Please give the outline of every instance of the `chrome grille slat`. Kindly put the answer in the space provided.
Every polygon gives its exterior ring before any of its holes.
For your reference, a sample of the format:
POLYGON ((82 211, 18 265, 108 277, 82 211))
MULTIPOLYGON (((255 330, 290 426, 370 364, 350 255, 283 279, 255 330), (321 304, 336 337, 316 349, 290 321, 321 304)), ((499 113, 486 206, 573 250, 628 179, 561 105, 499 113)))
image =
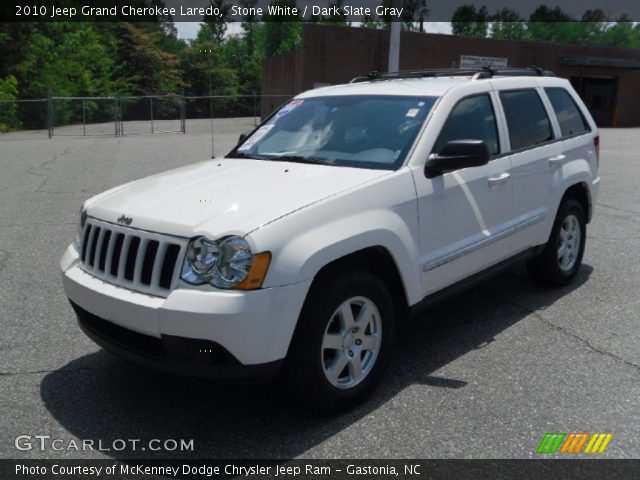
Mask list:
POLYGON ((125 271, 126 260, 128 256, 129 248, 131 242, 134 236, 130 235, 125 235, 125 237, 120 254, 119 264, 118 268, 117 277, 117 282, 120 284, 124 284, 126 281, 124 277, 125 271))
POLYGON ((162 264, 165 260, 165 256, 168 248, 169 243, 160 243, 155 257, 153 266, 152 271, 151 285, 159 285, 160 280, 160 276, 162 268, 162 264))
POLYGON ((95 248, 95 252, 93 252, 93 270, 99 270, 100 257, 102 249, 102 243, 103 243, 106 231, 105 228, 101 228, 99 234, 98 240, 95 248))
POLYGON ((100 227, 94 226, 91 231, 90 238, 88 243, 87 258, 87 265, 92 268, 94 264, 94 258, 95 248, 97 240, 97 237, 100 233, 100 227))
POLYGON ((122 250, 124 242, 125 237, 123 233, 118 233, 114 236, 116 237, 111 262, 111 267, 110 272, 111 276, 117 279, 118 275, 120 259, 122 255, 122 250))
POLYGON ((111 231, 109 242, 107 249, 104 272, 107 276, 111 277, 111 268, 113 257, 113 253, 116 241, 118 235, 117 232, 111 231))
POLYGON ((86 259, 87 249, 88 244, 89 246, 89 235, 91 231, 92 226, 91 225, 87 223, 84 228, 82 235, 82 243, 80 251, 81 251, 81 257, 83 262, 86 259))
POLYGON ((111 230, 105 230, 101 243, 101 246, 99 250, 98 265, 98 270, 105 272, 107 250, 111 239, 112 234, 111 230))
POLYGON ((146 252, 146 250, 149 244, 149 238, 143 238, 140 242, 137 250, 133 276, 133 287, 136 291, 140 288, 141 284, 141 278, 142 266, 146 252))
POLYGON ((80 266, 88 274, 121 287, 152 295, 166 297, 177 284, 181 268, 181 263, 188 241, 187 239, 154 233, 113 224, 94 219, 88 218, 82 234, 82 245, 80 245, 80 266), (131 281, 126 278, 127 270, 134 270, 131 281), (171 280, 169 285, 169 275, 171 273, 171 280), (116 271, 111 267, 117 267, 116 271))

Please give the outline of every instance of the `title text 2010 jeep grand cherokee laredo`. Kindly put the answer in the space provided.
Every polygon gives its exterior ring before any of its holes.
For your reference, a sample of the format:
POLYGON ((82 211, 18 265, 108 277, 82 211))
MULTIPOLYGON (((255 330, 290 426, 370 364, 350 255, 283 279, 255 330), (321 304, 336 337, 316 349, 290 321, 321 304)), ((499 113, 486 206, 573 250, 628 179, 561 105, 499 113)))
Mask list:
POLYGON ((174 372, 228 379, 266 378, 279 374, 286 388, 304 402, 325 409, 342 409, 366 397, 379 381, 392 349, 397 319, 445 291, 516 259, 527 259, 531 275, 549 284, 563 285, 573 280, 580 267, 589 222, 598 189, 598 131, 589 113, 568 82, 537 70, 502 72, 486 70, 472 75, 441 75, 431 72, 372 75, 347 84, 306 91, 279 109, 223 159, 207 161, 129 183, 89 199, 83 205, 77 237, 61 258, 65 289, 85 333, 104 348, 133 361, 174 372))

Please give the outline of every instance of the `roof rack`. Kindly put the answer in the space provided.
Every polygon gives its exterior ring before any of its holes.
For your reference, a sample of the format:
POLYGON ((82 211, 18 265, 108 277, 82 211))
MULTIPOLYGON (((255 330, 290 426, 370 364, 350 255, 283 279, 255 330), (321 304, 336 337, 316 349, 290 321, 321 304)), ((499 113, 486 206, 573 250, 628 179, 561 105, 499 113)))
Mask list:
POLYGON ((422 78, 465 75, 472 75, 472 80, 485 79, 500 76, 555 76, 553 72, 544 69, 540 67, 532 66, 533 67, 515 68, 495 68, 487 67, 464 69, 466 68, 439 68, 419 70, 405 70, 393 72, 381 72, 375 71, 371 72, 365 76, 356 77, 352 79, 350 83, 356 83, 368 81, 378 81, 409 78, 422 78))

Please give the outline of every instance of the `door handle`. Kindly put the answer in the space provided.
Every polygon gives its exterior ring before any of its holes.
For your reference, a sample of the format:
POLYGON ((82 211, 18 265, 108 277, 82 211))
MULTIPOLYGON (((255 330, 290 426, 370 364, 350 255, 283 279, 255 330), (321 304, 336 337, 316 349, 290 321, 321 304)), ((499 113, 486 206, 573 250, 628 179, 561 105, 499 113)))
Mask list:
POLYGON ((505 172, 496 177, 492 177, 488 178, 488 182, 490 187, 491 187, 505 183, 508 181, 511 175, 509 173, 505 172))
POLYGON ((558 154, 560 155, 553 156, 548 159, 549 165, 553 167, 558 166, 562 161, 566 159, 566 155, 562 154, 558 154))

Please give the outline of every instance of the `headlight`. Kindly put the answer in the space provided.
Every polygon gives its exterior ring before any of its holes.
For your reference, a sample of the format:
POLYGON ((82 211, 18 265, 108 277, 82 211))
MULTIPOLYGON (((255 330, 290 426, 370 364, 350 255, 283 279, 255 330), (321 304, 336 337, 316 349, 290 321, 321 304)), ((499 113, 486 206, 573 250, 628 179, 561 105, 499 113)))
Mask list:
MULTIPOLYGON (((251 271, 254 261, 254 256, 247 241, 243 238, 238 236, 232 236, 213 241, 203 237, 197 237, 189 243, 183 265, 181 278, 190 284, 203 284, 208 282, 217 287, 226 289, 236 287, 247 278, 251 271)), ((251 282, 250 288, 260 288, 262 281, 256 286, 256 282, 251 282)), ((267 273, 265 267, 262 277, 267 273)))
POLYGON ((185 259, 182 270, 182 278, 186 281, 193 284, 201 284, 211 280, 214 274, 219 252, 217 244, 203 237, 198 237, 190 241, 188 246, 185 259))
POLYGON ((231 288, 244 280, 247 276, 252 267, 253 257, 249 244, 244 238, 238 237, 230 237, 220 242, 220 258, 213 281, 214 285, 221 288, 231 288))
POLYGON ((87 216, 87 212, 81 207, 79 218, 76 234, 74 238, 73 244, 75 249, 79 252, 80 250, 82 239, 82 235, 86 222, 87 216))

